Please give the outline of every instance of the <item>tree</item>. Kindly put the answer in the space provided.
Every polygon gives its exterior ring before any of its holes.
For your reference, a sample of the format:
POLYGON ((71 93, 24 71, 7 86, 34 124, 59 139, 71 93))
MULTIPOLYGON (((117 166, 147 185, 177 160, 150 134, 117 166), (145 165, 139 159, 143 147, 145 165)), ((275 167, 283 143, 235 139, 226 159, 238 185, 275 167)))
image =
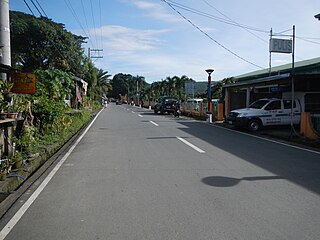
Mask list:
POLYGON ((97 83, 95 87, 95 93, 101 97, 106 97, 111 89, 112 91, 112 86, 110 83, 111 78, 110 80, 111 75, 107 73, 109 72, 107 71, 103 71, 103 69, 99 69, 97 75, 97 83))
MULTIPOLYGON (((127 95, 131 95, 130 92, 131 94, 133 90, 133 86, 132 75, 128 74, 118 73, 120 74, 116 74, 110 82, 112 87, 112 97, 118 99, 120 95, 123 96, 129 94, 127 95)), ((132 96, 127 96, 130 97, 132 96)))
POLYGON ((84 78, 84 80, 88 82, 88 95, 93 101, 95 98, 95 91, 97 84, 97 80, 98 70, 94 65, 94 64, 90 58, 88 56, 84 61, 84 66, 83 70, 84 72, 82 78, 84 78))
POLYGON ((223 80, 216 82, 215 83, 213 87, 212 88, 212 98, 221 99, 221 101, 223 97, 222 95, 222 91, 223 85, 227 84, 234 83, 234 78, 230 77, 232 78, 224 78, 223 80))
POLYGON ((37 18, 31 15, 20 12, 12 11, 10 13, 11 41, 12 62, 14 66, 22 69, 22 71, 31 72, 38 69, 46 69, 53 68, 65 71, 70 71, 78 75, 82 72, 83 60, 83 51, 81 46, 85 41, 84 37, 75 35, 70 32, 66 31, 63 24, 56 23, 49 19, 44 17, 37 18))
POLYGON ((182 93, 184 93, 185 83, 193 79, 190 79, 186 76, 184 75, 180 77, 175 76, 174 78, 175 82, 175 88, 176 94, 179 99, 182 99, 184 94, 182 93))

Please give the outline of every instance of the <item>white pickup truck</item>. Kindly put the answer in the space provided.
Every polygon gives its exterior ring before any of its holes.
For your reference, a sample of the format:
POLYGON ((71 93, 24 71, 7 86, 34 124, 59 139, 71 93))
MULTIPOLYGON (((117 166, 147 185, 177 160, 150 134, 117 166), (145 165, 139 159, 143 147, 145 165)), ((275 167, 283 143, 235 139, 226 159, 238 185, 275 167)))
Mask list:
MULTIPOLYGON (((262 127, 272 125, 291 125, 291 115, 292 101, 284 99, 277 99, 273 98, 271 99, 261 99, 254 102, 247 108, 233 110, 228 114, 227 119, 227 123, 233 125, 237 127, 245 127, 251 131, 259 131, 262 127)), ((294 100, 293 108, 293 112, 292 116, 293 124, 299 124, 301 115, 301 106, 299 100, 294 100)))

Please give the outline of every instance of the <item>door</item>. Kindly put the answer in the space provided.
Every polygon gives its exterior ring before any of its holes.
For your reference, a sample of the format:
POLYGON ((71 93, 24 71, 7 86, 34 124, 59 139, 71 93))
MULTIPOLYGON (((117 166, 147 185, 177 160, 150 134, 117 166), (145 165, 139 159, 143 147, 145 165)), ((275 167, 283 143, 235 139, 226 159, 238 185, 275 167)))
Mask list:
MULTIPOLYGON (((291 115, 292 101, 290 100, 283 100, 284 110, 285 115, 283 117, 282 124, 289 125, 291 124, 291 115)), ((299 108, 296 101, 294 101, 293 104, 293 123, 295 124, 299 124, 301 115, 299 108)))
POLYGON ((284 114, 284 112, 281 105, 281 100, 276 100, 272 101, 268 104, 265 107, 265 111, 267 111, 267 117, 265 117, 265 125, 280 125, 281 123, 281 119, 284 114))

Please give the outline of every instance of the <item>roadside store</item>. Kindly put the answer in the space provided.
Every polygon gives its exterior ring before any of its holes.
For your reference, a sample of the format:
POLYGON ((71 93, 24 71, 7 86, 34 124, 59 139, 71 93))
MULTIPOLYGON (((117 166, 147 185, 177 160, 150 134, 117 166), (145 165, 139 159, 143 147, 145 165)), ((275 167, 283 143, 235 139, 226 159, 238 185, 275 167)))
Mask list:
MULTIPOLYGON (((292 81, 294 86, 294 98, 299 100, 301 105, 302 111, 310 114, 315 120, 317 122, 320 115, 320 57, 295 63, 294 74, 292 80, 292 64, 288 64, 271 68, 270 71, 267 69, 256 71, 241 75, 234 78, 235 83, 223 85, 225 99, 224 114, 227 115, 231 110, 246 107, 255 100, 263 98, 278 98, 291 99, 292 95, 292 81)), ((315 123, 315 128, 319 127, 319 123, 315 123)))

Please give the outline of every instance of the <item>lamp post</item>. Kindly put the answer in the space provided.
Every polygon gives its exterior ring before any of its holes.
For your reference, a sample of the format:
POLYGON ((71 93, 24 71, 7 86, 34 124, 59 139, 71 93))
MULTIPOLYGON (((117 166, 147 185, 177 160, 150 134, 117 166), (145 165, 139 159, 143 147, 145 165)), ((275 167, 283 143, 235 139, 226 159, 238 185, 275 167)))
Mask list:
POLYGON ((212 112, 211 105, 212 107, 211 98, 211 73, 215 70, 211 69, 207 69, 205 70, 208 74, 208 100, 207 117, 207 121, 210 123, 212 123, 212 112))

